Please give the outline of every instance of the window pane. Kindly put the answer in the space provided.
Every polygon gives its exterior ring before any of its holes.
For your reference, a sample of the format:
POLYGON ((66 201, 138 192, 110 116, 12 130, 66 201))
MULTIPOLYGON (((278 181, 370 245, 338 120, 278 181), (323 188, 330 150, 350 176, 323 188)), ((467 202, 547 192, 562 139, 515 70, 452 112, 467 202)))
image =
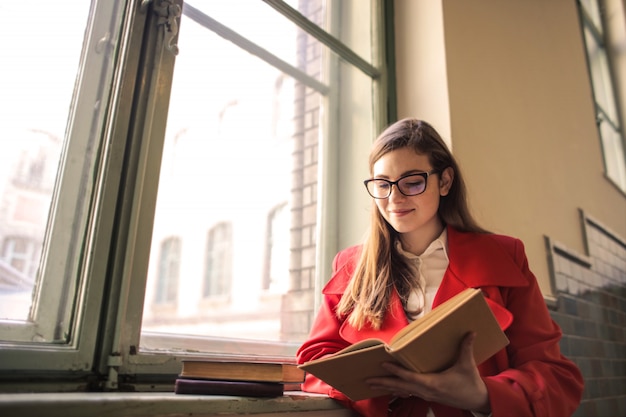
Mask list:
POLYGON ((585 37, 592 81, 593 85, 594 96, 597 103, 614 123, 617 121, 617 110, 614 96, 614 92, 606 50, 598 44, 587 27, 585 30, 585 37))
MULTIPOLYGON (((321 290, 316 271, 318 255, 318 186, 324 165, 319 156, 339 151, 338 137, 350 147, 353 138, 372 140, 372 79, 330 53, 326 47, 265 5, 272 18, 262 19, 260 10, 241 7, 241 1, 186 6, 178 41, 180 53, 176 58, 154 222, 140 345, 142 349, 187 349, 200 337, 215 342, 192 348, 221 353, 263 353, 267 342, 295 348, 307 334, 315 311, 314 300, 321 290), (159 249, 169 236, 180 237, 180 277, 177 298, 171 308, 163 309, 154 302, 158 290, 159 249), (213 18, 238 32, 227 40, 215 33, 213 18), (265 52, 257 56, 249 44, 259 41, 265 52), (284 69, 270 54, 295 66, 284 69), (333 90, 339 79, 343 85, 333 90), (255 347, 246 352, 243 345, 255 347)), ((306 2, 312 20, 324 28, 325 2, 306 2)), ((367 38, 359 41, 371 47, 369 18, 361 22, 367 29, 367 38)), ((346 34, 358 23, 346 20, 346 34)), ((336 188, 335 179, 327 181, 336 188)))
MULTIPOLYGON (((299 84, 291 77, 191 20, 183 18, 178 44, 181 51, 176 61, 156 208, 146 302, 144 309, 143 330, 212 336, 276 340, 288 340, 290 336, 281 331, 281 299, 285 292, 272 291, 264 284, 266 267, 280 265, 288 267, 290 259, 299 259, 298 267, 294 266, 293 274, 310 274, 314 267, 315 243, 292 250, 283 243, 290 234, 291 224, 272 220, 277 206, 284 207, 290 218, 299 218, 300 232, 312 236, 315 229, 315 187, 320 94, 299 84), (152 302, 159 259, 155 252, 166 238, 175 235, 181 239, 179 292, 172 309, 162 310, 152 302), (279 236, 272 251, 268 251, 268 240, 279 236)), ((243 16, 243 22, 258 22, 273 50, 296 55, 295 41, 298 34, 294 25, 273 25, 271 30, 253 14, 247 17, 234 3, 219 2, 226 12, 243 16)))
POLYGON ((372 17, 381 11, 376 8, 383 3, 377 1, 347 0, 334 0, 314 1, 290 0, 286 1, 274 0, 265 0, 267 4, 282 10, 286 9, 280 3, 285 3, 306 17, 312 22, 347 46, 350 50, 361 58, 368 62, 372 62, 372 45, 369 41, 372 36, 372 17), (324 19, 331 10, 331 19, 324 19))
POLYGON ((0 80, 0 130, 2 138, 0 142, 0 319, 25 321, 30 319, 34 288, 36 284, 49 210, 63 142, 90 4, 86 2, 78 2, 63 13, 58 13, 58 4, 43 0, 27 0, 0 4, 0 14, 10 16, 2 25, 11 38, 3 48, 2 76, 0 80))
POLYGON ((583 21, 583 30, 596 108, 596 118, 598 123, 604 159, 606 174, 619 188, 626 191, 626 154, 624 149, 617 104, 611 73, 611 69, 607 51, 601 11, 598 0, 579 0, 583 21))
POLYGON ((614 129, 610 124, 603 120, 600 124, 600 130, 607 176, 613 180, 622 190, 626 190, 626 155, 619 132, 614 129))
POLYGON ((591 23, 601 32, 603 27, 601 17, 600 10, 598 6, 598 0, 579 0, 579 1, 587 15, 591 20, 590 24, 591 23))
POLYGON ((233 244, 232 228, 230 222, 223 222, 217 224, 209 230, 205 258, 205 267, 203 289, 203 299, 214 299, 215 297, 226 296, 230 295, 230 284, 232 280, 233 258, 232 248, 233 244))
MULTIPOLYGON (((195 20, 200 19, 210 23, 217 22, 215 32, 221 36, 232 41, 242 39, 244 43, 251 40, 256 48, 269 52, 278 59, 293 67, 299 67, 313 77, 318 79, 321 75, 319 66, 301 66, 305 54, 310 53, 305 48, 301 48, 301 54, 295 54, 297 42, 306 41, 304 36, 300 39, 295 35, 297 28, 294 24, 263 2, 256 0, 235 0, 227 2, 203 2, 195 1, 187 2, 185 6, 188 16, 195 20)), ((315 5, 319 3, 317 13, 321 13, 321 2, 310 2, 315 5)), ((319 47, 319 45, 312 44, 311 48, 319 47)), ((248 45, 239 45, 245 48, 248 45)))
POLYGON ((74 2, 61 13, 58 3, 41 0, 27 0, 0 4, 0 13, 12 17, 5 22, 5 28, 12 37, 3 50, 3 72, 0 78, 0 119, 0 265, 0 340, 12 341, 66 344, 76 340, 78 299, 87 233, 92 205, 102 129, 111 84, 115 47, 111 39, 120 23, 121 2, 74 2))

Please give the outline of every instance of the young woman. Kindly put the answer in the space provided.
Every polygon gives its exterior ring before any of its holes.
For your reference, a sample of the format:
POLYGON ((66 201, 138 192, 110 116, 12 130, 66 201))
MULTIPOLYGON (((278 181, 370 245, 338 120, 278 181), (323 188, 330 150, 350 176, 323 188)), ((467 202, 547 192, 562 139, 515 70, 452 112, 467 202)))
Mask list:
POLYGON ((373 202, 370 232, 364 243, 339 252, 333 263, 333 276, 323 290, 323 302, 307 341, 300 348, 297 355, 300 363, 334 353, 359 340, 375 336, 388 342, 395 333, 416 318, 468 287, 480 288, 510 341, 508 346, 480 365, 475 364, 472 353, 474 334, 467 335, 460 347, 458 360, 452 367, 439 373, 419 374, 393 364, 385 364, 395 377, 372 378, 368 382, 372 387, 389 394, 371 399, 354 402, 312 375, 307 375, 303 390, 328 394, 364 416, 431 416, 442 417, 465 416, 570 416, 576 409, 582 396, 583 382, 578 368, 560 353, 561 330, 551 319, 534 275, 530 271, 522 242, 515 238, 488 233, 475 222, 468 209, 465 186, 457 163, 437 132, 426 122, 405 118, 388 127, 377 139, 370 154, 370 179, 364 182, 373 202))

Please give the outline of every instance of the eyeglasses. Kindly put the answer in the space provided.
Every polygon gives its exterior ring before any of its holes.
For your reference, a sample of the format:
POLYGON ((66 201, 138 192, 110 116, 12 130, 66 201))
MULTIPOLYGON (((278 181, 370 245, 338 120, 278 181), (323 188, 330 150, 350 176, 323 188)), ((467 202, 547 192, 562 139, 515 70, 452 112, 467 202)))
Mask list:
POLYGON ((363 181, 369 194, 376 199, 387 199, 391 194, 392 186, 396 185, 397 189, 405 196, 413 196, 421 194, 426 190, 427 182, 429 175, 439 173, 435 170, 428 172, 407 175, 400 178, 396 181, 391 181, 384 179, 370 179, 363 181))

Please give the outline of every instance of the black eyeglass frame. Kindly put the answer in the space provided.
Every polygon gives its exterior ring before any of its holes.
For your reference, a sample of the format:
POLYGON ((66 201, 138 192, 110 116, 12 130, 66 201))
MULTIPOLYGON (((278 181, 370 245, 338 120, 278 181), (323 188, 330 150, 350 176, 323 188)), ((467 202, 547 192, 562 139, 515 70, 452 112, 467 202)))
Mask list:
POLYGON ((373 178, 365 180, 364 184, 367 191, 370 196, 375 199, 386 199, 390 197, 392 190, 393 186, 395 185, 398 191, 402 194, 409 197, 418 195, 423 194, 426 190, 429 176, 431 175, 440 173, 440 171, 433 169, 432 171, 426 172, 408 174, 399 178, 398 180, 392 181, 380 178, 373 178), (399 186, 399 182, 406 178, 413 176, 423 176, 425 183, 424 189, 420 192, 416 194, 407 194, 403 192, 399 186), (372 195, 368 187, 368 183, 373 181, 383 181, 389 184, 389 191, 386 197, 377 197, 372 195))

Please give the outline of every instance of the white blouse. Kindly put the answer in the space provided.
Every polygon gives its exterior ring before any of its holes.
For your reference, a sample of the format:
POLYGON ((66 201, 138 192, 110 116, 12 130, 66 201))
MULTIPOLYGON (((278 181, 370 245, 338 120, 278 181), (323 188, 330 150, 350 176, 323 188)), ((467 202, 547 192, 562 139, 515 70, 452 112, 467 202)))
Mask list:
POLYGON ((413 320, 424 315, 431 310, 433 301, 449 263, 447 251, 447 231, 445 227, 440 236, 431 243, 422 254, 418 256, 403 250, 400 242, 398 242, 398 250, 406 257, 414 262, 415 268, 418 273, 419 286, 422 291, 415 290, 411 293, 407 302, 406 311, 421 311, 417 316, 410 316, 408 320, 413 320))
MULTIPOLYGON (((414 262, 416 271, 418 271, 419 286, 423 291, 415 290, 411 293, 407 302, 406 311, 420 311, 419 315, 407 317, 411 321, 422 316, 431 310, 434 298, 437 292, 449 263, 447 243, 447 230, 445 227, 440 236, 432 242, 422 254, 418 256, 403 250, 401 243, 399 241, 397 247, 399 252, 414 262)), ((471 413, 477 417, 490 417, 492 414, 484 414, 476 412, 471 413)), ((429 409, 426 417, 436 417, 431 409, 429 409)))

